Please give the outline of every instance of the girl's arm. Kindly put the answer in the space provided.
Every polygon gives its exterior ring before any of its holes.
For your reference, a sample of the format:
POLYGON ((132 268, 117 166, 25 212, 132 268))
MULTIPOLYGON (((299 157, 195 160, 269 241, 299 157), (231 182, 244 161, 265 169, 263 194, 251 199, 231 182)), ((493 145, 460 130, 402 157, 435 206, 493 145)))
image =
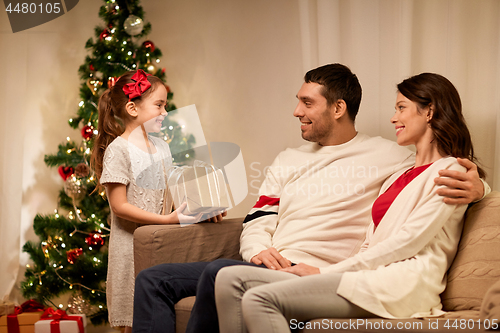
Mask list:
POLYGON ((118 183, 105 183, 109 203, 112 210, 115 215, 121 218, 138 223, 145 224, 174 224, 179 223, 179 219, 177 211, 175 211, 167 215, 156 214, 141 209, 129 203, 128 203, 126 195, 126 185, 118 183))

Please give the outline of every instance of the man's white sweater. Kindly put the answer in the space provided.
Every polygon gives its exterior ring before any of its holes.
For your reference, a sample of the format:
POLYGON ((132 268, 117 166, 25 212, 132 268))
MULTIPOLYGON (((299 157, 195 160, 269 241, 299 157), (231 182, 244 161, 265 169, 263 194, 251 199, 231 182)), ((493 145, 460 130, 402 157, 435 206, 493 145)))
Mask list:
POLYGON ((341 261, 356 253, 363 242, 367 228, 371 220, 371 207, 378 195, 383 182, 394 173, 414 165, 414 154, 407 149, 399 146, 394 142, 378 137, 372 138, 359 132, 356 137, 344 144, 333 146, 321 146, 315 143, 306 144, 296 149, 288 149, 279 154, 269 169, 259 192, 259 201, 246 217, 241 239, 241 255, 246 262, 263 250, 274 247, 286 258, 295 263, 301 262, 318 267, 324 267, 341 261))

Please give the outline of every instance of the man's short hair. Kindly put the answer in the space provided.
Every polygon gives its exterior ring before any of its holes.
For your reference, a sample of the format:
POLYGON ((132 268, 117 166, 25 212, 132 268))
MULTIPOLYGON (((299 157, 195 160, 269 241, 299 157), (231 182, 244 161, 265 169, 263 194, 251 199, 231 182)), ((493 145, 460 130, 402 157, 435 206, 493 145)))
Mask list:
POLYGON ((354 122, 359 109, 360 101, 361 103, 362 90, 357 77, 347 66, 336 63, 322 66, 307 72, 304 77, 305 83, 313 82, 323 86, 321 93, 326 98, 328 107, 330 106, 340 99, 344 100, 347 106, 349 118, 354 122))

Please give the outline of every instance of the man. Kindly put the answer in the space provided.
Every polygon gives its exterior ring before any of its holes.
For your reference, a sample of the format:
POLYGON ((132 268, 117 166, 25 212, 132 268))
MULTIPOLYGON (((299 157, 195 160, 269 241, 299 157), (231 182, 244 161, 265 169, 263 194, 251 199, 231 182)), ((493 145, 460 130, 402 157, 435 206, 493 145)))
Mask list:
MULTIPOLYGON (((412 152, 380 137, 372 138, 356 132, 354 123, 361 99, 361 87, 356 76, 346 67, 340 64, 331 64, 309 71, 305 77, 305 82, 297 94, 298 104, 293 114, 301 121, 302 137, 310 143, 296 149, 289 149, 279 154, 271 167, 261 188, 258 202, 246 217, 241 238, 241 254, 245 262, 222 259, 209 263, 166 264, 153 267, 141 272, 136 279, 133 332, 175 332, 175 303, 182 298, 194 295, 197 297, 188 326, 187 332, 218 332, 218 325, 213 288, 216 274, 220 268, 231 265, 249 265, 266 267, 270 269, 281 269, 300 263, 318 267, 325 267, 343 260, 356 253, 364 239, 367 227, 370 221, 371 206, 378 195, 382 182, 395 172, 414 164, 414 156, 412 152)), ((469 170, 466 175, 445 171, 442 175, 453 179, 439 178, 436 182, 453 188, 443 191, 449 203, 469 202, 482 197, 483 187, 473 163, 462 161, 469 170)))

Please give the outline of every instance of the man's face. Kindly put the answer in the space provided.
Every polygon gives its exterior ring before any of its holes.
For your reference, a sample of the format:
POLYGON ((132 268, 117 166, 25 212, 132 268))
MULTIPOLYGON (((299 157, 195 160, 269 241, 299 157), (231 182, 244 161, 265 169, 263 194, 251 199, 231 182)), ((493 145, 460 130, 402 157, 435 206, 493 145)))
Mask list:
POLYGON ((298 117, 301 123, 302 138, 308 141, 315 142, 321 145, 330 145, 330 142, 333 137, 334 121, 333 112, 330 110, 335 107, 333 106, 328 107, 326 98, 321 93, 323 86, 316 83, 304 83, 297 94, 298 104, 293 114, 296 117, 298 117))

